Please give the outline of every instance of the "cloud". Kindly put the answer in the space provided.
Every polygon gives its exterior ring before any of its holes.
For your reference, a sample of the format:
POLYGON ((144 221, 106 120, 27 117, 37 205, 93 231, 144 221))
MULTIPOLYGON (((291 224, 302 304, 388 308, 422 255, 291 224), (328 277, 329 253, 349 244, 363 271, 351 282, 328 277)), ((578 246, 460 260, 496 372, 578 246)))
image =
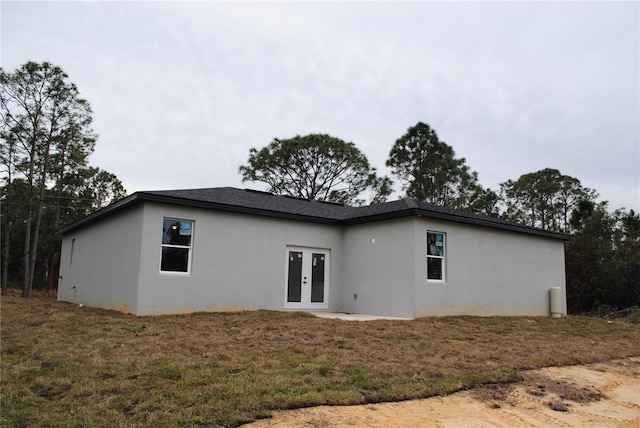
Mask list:
POLYGON ((265 146, 273 139, 320 131, 355 143, 381 172, 392 143, 418 121, 427 122, 478 172, 483 185, 496 188, 499 182, 547 167, 556 168, 599 190, 613 207, 624 206, 640 209, 639 13, 637 2, 432 2, 372 3, 64 2, 26 3, 2 2, 2 66, 10 70, 29 60, 54 62, 67 72, 94 108, 95 130, 101 135, 91 162, 121 177, 130 191, 155 188, 243 186, 236 168, 247 160, 249 148, 265 146))

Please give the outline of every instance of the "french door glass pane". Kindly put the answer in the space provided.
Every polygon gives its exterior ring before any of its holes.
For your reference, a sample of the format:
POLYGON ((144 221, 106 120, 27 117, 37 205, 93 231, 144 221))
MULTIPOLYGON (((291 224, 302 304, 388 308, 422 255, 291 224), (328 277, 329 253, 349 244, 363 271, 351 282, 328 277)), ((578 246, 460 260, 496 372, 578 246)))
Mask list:
POLYGON ((324 288, 325 282, 324 278, 325 270, 325 254, 312 253, 312 265, 311 269, 312 273, 312 277, 311 302, 316 303, 324 301, 324 288))
POLYGON ((287 302, 301 302, 302 292, 302 252, 290 251, 289 250, 288 272, 287 297, 287 302))

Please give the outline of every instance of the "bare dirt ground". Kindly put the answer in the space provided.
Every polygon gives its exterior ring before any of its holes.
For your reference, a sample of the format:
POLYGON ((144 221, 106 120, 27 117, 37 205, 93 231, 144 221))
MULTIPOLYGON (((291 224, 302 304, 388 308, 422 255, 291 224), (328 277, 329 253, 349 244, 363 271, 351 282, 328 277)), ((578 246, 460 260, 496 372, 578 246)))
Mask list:
POLYGON ((249 428, 278 427, 406 427, 410 426, 435 427, 640 427, 640 356, 583 366, 552 367, 524 372, 522 381, 515 384, 489 385, 445 396, 404 402, 373 404, 358 406, 326 406, 274 412, 271 419, 261 420, 244 426, 249 428))

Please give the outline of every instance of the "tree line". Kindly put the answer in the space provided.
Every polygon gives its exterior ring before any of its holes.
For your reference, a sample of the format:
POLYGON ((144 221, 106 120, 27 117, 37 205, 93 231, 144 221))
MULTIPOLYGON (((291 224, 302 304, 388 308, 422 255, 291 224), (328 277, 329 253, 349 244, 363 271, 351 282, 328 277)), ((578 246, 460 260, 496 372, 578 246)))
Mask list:
MULTIPOLYGON (((390 150, 386 165, 400 185, 404 196, 446 207, 500 218, 534 227, 570 234, 576 230, 569 220, 580 201, 595 201, 599 196, 596 191, 583 186, 577 178, 561 174, 559 170, 550 168, 522 175, 517 179, 500 183, 497 191, 483 188, 478 182, 478 173, 468 166, 465 158, 457 156, 454 148, 440 139, 435 130, 425 123, 419 122, 395 141, 390 150)), ((248 163, 239 167, 243 181, 265 182, 272 193, 353 205, 385 201, 392 194, 394 182, 392 178, 378 175, 376 169, 371 167, 366 157, 354 144, 326 134, 312 134, 288 139, 275 139, 268 145, 259 150, 255 148, 250 149, 248 163)))
POLYGON ((60 237, 55 233, 62 225, 76 220, 126 195, 120 180, 113 174, 88 164, 88 158, 95 148, 97 135, 91 127, 92 111, 88 102, 82 98, 76 85, 70 82, 68 76, 61 68, 48 63, 28 62, 12 73, 0 68, 0 137, 2 141, 0 148, 1 187, 0 192, 2 293, 6 295, 9 282, 22 284, 22 297, 30 297, 35 282, 39 288, 56 287, 60 245, 60 237))
MULTIPOLYGON (((392 144, 386 164, 393 177, 381 176, 355 144, 326 134, 315 134, 275 140, 261 149, 251 148, 247 164, 238 167, 243 181, 264 182, 272 193, 353 205, 384 202, 393 193, 394 179, 398 181, 404 196, 451 208, 572 235, 566 246, 567 292, 570 312, 588 312, 600 308, 623 308, 640 304, 640 215, 622 208, 610 212, 606 204, 597 202, 598 192, 583 186, 578 179, 551 168, 525 174, 517 179, 500 183, 497 190, 483 188, 478 181, 478 173, 468 166, 465 158, 457 156, 453 147, 442 141, 428 123, 418 122, 392 144)), ((72 222, 125 196, 126 192, 117 176, 87 163, 98 137, 92 128, 92 108, 61 68, 47 63, 28 62, 13 72, 0 69, 0 181, 0 243, 2 293, 6 294, 8 283, 21 284, 23 297, 30 297, 32 288, 56 288, 61 238, 55 232, 63 225, 72 222)))
MULTIPOLYGON (((451 208, 572 235, 572 239, 566 243, 566 261, 568 308, 572 314, 626 308, 640 305, 640 215, 622 208, 609 212, 606 202, 597 203, 598 191, 583 186, 577 178, 562 174, 558 169, 548 168, 524 174, 517 179, 503 182, 496 191, 483 188, 478 181, 478 173, 470 168, 463 157, 457 157, 454 148, 441 140, 434 129, 421 121, 394 142, 390 150, 386 165, 400 184, 404 196, 451 208)), ((243 181, 264 182, 272 193, 353 205, 384 202, 393 191, 393 180, 386 176, 380 176, 354 144, 326 134, 312 134, 288 139, 276 139, 261 149, 251 148, 247 164, 238 167, 243 181)))

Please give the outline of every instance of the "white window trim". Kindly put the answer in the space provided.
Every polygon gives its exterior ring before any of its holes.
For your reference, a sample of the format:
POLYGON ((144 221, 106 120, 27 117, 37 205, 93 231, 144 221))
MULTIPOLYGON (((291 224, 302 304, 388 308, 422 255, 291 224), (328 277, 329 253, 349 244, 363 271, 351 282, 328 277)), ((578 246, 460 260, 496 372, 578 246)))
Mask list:
POLYGON ((177 245, 173 244, 166 244, 162 243, 162 237, 161 242, 159 262, 159 272, 161 275, 174 276, 190 276, 192 268, 192 258, 194 242, 195 220, 188 219, 184 218, 170 217, 163 217, 162 221, 164 226, 164 220, 188 221, 192 223, 191 236, 190 246, 177 245), (183 272, 179 271, 166 271, 162 270, 162 252, 163 248, 173 248, 188 249, 187 271, 183 272))
POLYGON ((427 230, 427 246, 426 251, 427 273, 426 271, 427 282, 432 283, 436 283, 445 284, 447 281, 447 251, 448 253, 447 244, 447 234, 444 232, 432 230, 427 230), (428 240, 428 236, 430 233, 439 234, 443 236, 443 256, 429 255, 428 252, 428 248, 429 244, 428 240), (429 258, 440 259, 442 260, 442 279, 432 279, 428 277, 428 262, 429 258))

